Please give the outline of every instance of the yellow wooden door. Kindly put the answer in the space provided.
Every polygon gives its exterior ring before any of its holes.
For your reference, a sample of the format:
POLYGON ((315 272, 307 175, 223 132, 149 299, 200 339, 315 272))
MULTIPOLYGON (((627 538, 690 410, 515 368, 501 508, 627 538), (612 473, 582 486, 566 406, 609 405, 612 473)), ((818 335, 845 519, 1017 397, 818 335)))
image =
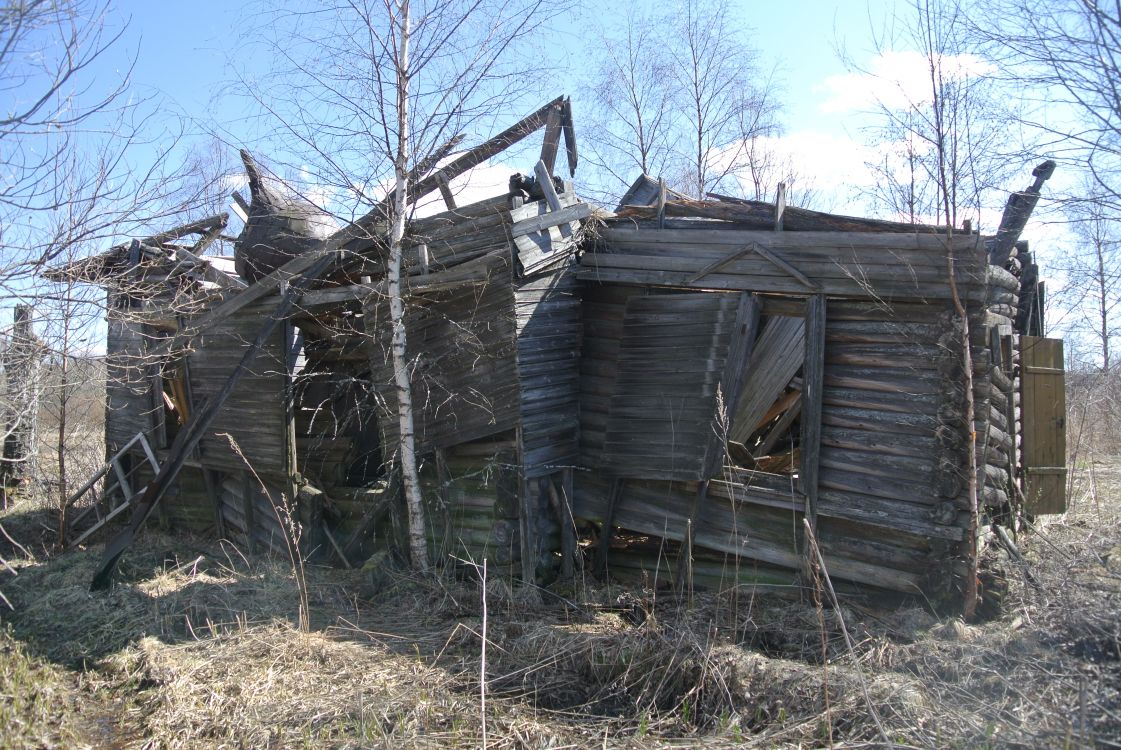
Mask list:
POLYGON ((1020 339, 1021 351, 1021 404, 1023 447, 1022 462, 1025 472, 1026 514, 1035 515, 1064 513, 1067 507, 1066 488, 1066 413, 1063 344, 1063 340, 1023 335, 1020 339))

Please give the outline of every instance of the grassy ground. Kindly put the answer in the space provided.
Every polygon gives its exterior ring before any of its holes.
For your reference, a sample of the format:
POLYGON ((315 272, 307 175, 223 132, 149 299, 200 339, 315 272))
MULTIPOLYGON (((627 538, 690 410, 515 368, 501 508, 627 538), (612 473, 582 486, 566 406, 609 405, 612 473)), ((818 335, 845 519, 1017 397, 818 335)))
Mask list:
POLYGON ((1024 563, 997 554, 992 563, 1008 578, 1004 614, 990 623, 970 625, 914 607, 887 609, 868 602, 847 602, 841 612, 854 646, 848 648, 834 612, 803 600, 734 593, 697 595, 689 607, 665 596, 608 587, 546 593, 511 590, 493 581, 484 591, 477 581, 396 579, 387 590, 373 592, 362 573, 310 567, 311 630, 303 634, 295 627, 297 598, 289 568, 281 562, 247 561, 231 547, 148 531, 124 559, 121 584, 107 595, 86 590, 100 548, 48 555, 47 516, 20 506, 0 517, 0 524, 24 550, 0 537, 0 588, 12 606, 0 605, 0 747, 225 748, 274 747, 820 747, 1078 747, 1121 746, 1121 470, 1098 466, 1078 477, 1073 512, 1020 539, 1024 563), (483 628, 487 633, 485 710, 480 703, 483 628))

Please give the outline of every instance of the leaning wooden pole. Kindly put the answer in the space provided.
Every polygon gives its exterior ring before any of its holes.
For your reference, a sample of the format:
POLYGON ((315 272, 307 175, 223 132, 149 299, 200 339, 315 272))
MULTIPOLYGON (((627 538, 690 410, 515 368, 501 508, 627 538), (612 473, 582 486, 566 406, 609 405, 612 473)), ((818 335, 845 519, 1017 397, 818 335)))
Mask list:
POLYGON ((201 439, 242 377, 248 370, 259 351, 282 320, 286 318, 305 288, 335 262, 333 254, 324 254, 298 278, 289 284, 278 305, 272 312, 220 391, 198 412, 177 435, 159 472, 149 484, 137 502, 128 526, 106 545, 102 559, 91 583, 91 591, 109 589, 118 562, 178 474, 187 458, 201 439))

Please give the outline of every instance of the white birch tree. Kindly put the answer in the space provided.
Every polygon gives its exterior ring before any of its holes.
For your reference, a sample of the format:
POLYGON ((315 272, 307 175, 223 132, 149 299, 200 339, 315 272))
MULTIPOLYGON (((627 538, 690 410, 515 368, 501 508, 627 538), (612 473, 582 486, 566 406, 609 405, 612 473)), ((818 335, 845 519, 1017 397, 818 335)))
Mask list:
POLYGON ((367 213, 372 205, 383 205, 386 214, 377 229, 385 234, 372 240, 386 242, 392 361, 398 405, 399 445, 395 446, 402 474, 409 522, 409 545, 413 565, 421 571, 430 567, 416 454, 410 366, 415 354, 409 350, 405 324, 406 302, 401 291, 402 242, 412 203, 409 197, 410 180, 433 166, 432 155, 451 139, 474 128, 490 130, 496 122, 541 93, 523 75, 524 60, 533 58, 522 48, 549 18, 564 11, 566 5, 538 0, 472 0, 457 4, 434 0, 346 0, 312 10, 279 8, 268 20, 269 45, 280 63, 275 73, 255 83, 253 95, 276 128, 275 144, 296 143, 288 153, 273 156, 308 175, 315 188, 306 192, 349 220, 367 213))

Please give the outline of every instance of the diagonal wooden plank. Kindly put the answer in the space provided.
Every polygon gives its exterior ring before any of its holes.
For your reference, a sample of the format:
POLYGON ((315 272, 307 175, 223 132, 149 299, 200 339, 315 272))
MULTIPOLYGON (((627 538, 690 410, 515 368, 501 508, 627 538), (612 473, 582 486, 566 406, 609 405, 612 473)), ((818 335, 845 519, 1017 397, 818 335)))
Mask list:
POLYGON ((730 438, 739 443, 746 443, 761 418, 775 401, 802 365, 805 327, 803 318, 776 316, 768 320, 756 345, 746 374, 743 381, 743 395, 738 403, 732 423, 730 438))
POLYGON ((188 454, 193 450, 263 346, 278 324, 285 318, 305 287, 332 265, 335 257, 331 254, 321 256, 307 268, 305 274, 290 285, 278 305, 270 315, 221 390, 178 433, 163 465, 137 501, 129 526, 106 545, 101 562, 91 582, 91 590, 105 590, 109 588, 118 561, 131 544, 136 534, 153 511, 171 483, 177 476, 188 454))

